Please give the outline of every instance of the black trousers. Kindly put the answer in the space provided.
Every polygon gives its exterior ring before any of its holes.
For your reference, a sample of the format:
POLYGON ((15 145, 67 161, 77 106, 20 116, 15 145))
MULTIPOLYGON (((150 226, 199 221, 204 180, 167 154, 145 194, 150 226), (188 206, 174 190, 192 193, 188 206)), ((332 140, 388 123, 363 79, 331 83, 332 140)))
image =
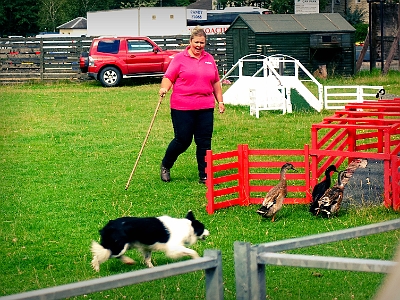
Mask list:
POLYGON ((211 149, 211 143, 213 131, 214 113, 214 109, 194 110, 186 111, 171 109, 171 116, 174 132, 174 138, 170 143, 163 158, 162 163, 168 169, 172 168, 179 155, 186 151, 189 147, 194 139, 196 146, 196 156, 198 167, 199 177, 204 178, 206 175, 205 170, 206 166, 205 159, 206 151, 211 149))

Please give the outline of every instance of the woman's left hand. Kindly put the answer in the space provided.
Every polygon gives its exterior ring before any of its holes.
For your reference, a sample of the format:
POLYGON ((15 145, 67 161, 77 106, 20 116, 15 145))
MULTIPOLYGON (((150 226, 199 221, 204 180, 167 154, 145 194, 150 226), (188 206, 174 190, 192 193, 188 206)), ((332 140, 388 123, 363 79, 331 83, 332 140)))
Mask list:
POLYGON ((218 102, 219 113, 224 113, 225 109, 224 103, 222 102, 218 102))

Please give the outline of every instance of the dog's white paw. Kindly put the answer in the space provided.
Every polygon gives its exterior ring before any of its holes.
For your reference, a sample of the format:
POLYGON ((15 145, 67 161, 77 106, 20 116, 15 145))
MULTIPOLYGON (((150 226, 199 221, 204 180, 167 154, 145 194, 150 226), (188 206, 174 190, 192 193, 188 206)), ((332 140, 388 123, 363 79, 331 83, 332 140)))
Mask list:
POLYGON ((148 268, 153 268, 154 267, 151 261, 151 259, 145 259, 145 263, 148 268))
POLYGON ((91 265, 93 269, 97 272, 99 272, 99 265, 100 265, 98 260, 96 255, 95 257, 94 255, 92 262, 91 260, 91 265))

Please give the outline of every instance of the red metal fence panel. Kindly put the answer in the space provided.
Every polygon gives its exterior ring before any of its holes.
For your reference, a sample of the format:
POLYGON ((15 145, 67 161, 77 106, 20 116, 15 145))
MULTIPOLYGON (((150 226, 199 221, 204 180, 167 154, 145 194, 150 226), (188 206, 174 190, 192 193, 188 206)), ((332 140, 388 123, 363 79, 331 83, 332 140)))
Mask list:
POLYGON ((394 209, 396 210, 400 210, 400 171, 399 173, 400 165, 400 157, 397 155, 393 155, 391 161, 392 162, 391 169, 391 184, 392 190, 391 188, 392 204, 394 209))
POLYGON ((284 163, 291 162, 298 171, 297 173, 287 173, 286 175, 288 182, 288 196, 285 200, 285 204, 301 204, 309 203, 311 198, 310 191, 310 184, 309 175, 310 171, 309 152, 309 146, 305 145, 304 150, 282 149, 267 150, 255 149, 257 150, 250 149, 246 145, 238 145, 238 149, 235 151, 213 154, 211 150, 208 151, 206 156, 207 168, 207 191, 206 195, 208 202, 207 207, 207 211, 210 215, 216 210, 228 207, 235 205, 246 206, 250 204, 261 204, 266 193, 279 181, 279 175, 280 169, 284 163))
POLYGON ((247 145, 239 145, 237 150, 217 154, 213 154, 211 150, 207 152, 206 160, 207 164, 207 212, 211 214, 218 209, 236 205, 260 204, 264 196, 279 180, 279 170, 283 163, 290 162, 303 172, 287 174, 289 197, 285 199, 285 204, 305 204, 311 201, 310 189, 316 185, 328 166, 334 164, 338 169, 347 159, 347 165, 358 158, 383 160, 384 194, 384 205, 400 211, 400 174, 400 97, 392 100, 367 101, 346 105, 345 109, 337 111, 333 116, 327 117, 320 123, 311 125, 311 149, 306 144, 303 150, 285 149, 255 150, 249 149, 247 145))
MULTIPOLYGON (((393 168, 390 167, 393 159, 393 155, 398 155, 400 148, 400 98, 393 100, 365 101, 345 106, 345 110, 338 111, 331 117, 327 117, 320 123, 312 125, 311 133, 312 137, 312 146, 309 153, 312 157, 311 170, 312 168, 311 185, 314 186, 317 182, 317 178, 326 168, 326 166, 334 162, 337 167, 346 159, 350 162, 356 159, 361 158, 383 160, 384 170, 384 202, 385 206, 389 207, 393 206, 394 196, 393 191, 398 188, 394 185, 393 175, 393 168)), ((395 172, 398 176, 398 167, 395 172)))

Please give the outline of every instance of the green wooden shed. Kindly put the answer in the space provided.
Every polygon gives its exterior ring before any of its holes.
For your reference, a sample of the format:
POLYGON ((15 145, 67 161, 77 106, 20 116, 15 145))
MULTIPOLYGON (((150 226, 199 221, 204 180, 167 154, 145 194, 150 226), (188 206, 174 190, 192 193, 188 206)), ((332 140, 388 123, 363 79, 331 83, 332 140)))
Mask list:
MULTIPOLYGON (((321 13, 319 14, 270 14, 266 15, 242 14, 236 18, 226 32, 226 49, 228 69, 232 66, 242 57, 249 54, 262 54, 268 56, 278 54, 288 55, 298 60, 312 73, 322 65, 326 65, 328 75, 355 75, 355 30, 339 13, 321 13)), ((247 70, 251 73, 256 70, 250 66, 247 70)))

